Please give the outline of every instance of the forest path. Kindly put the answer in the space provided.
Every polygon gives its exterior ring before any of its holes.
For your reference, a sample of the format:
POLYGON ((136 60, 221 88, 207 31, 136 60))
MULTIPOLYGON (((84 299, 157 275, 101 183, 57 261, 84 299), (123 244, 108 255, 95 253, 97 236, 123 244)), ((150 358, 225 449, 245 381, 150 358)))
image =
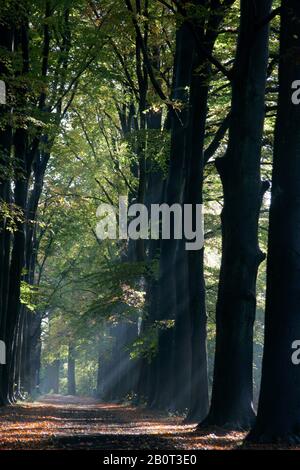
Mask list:
POLYGON ((182 418, 170 417, 160 413, 127 405, 100 403, 93 398, 52 395, 41 397, 37 403, 22 403, 15 406, 0 409, 0 449, 102 449, 106 450, 127 449, 231 449, 241 444, 244 433, 227 433, 221 430, 214 430, 207 432, 195 433, 195 426, 187 425, 182 423, 182 418))

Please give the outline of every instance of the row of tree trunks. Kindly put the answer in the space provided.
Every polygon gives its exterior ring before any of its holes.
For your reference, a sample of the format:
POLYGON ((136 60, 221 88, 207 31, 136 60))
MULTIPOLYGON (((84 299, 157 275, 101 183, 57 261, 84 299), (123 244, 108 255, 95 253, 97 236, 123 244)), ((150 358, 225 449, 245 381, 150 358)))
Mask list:
MULTIPOLYGON (((11 202, 10 177, 8 170, 10 162, 10 157, 12 145, 12 128, 10 124, 10 118, 11 110, 8 103, 7 97, 9 89, 8 71, 7 62, 0 60, 0 74, 6 85, 6 96, 7 104, 0 106, 1 129, 0 134, 0 160, 2 171, 0 183, 0 201, 1 205, 9 206, 11 202)), ((7 310, 9 277, 10 255, 11 238, 10 231, 7 230, 7 220, 1 215, 0 236, 0 334, 0 340, 5 341, 7 310)), ((7 54, 11 54, 13 47, 14 29, 9 18, 9 11, 3 11, 3 21, 0 26, 0 46, 7 54)), ((0 404, 6 403, 6 397, 3 385, 7 380, 7 375, 4 367, 0 365, 0 404)))
MULTIPOLYGON (((145 300, 146 307, 144 317, 141 322, 140 335, 147 335, 153 326, 157 316, 156 314, 158 306, 158 285, 156 277, 153 271, 153 265, 159 256, 160 240, 150 240, 145 243, 145 251, 146 261, 148 268, 144 278, 146 295, 145 300)), ((152 204, 160 204, 163 196, 164 178, 163 172, 160 164, 153 159, 153 157, 146 154, 146 176, 147 174, 145 193, 145 204, 149 212, 152 204)), ((153 385, 151 378, 154 373, 155 361, 144 355, 139 364, 139 379, 137 385, 137 400, 146 403, 152 403, 153 385)), ((151 137, 154 137, 154 142, 162 132, 162 112, 149 111, 147 117, 147 134, 150 138, 150 151, 151 149, 151 137)), ((157 53, 156 67, 159 68, 159 53, 157 53)))
MULTIPOLYGON (((23 360, 21 365, 24 377, 23 384, 25 391, 31 396, 36 396, 39 389, 39 378, 41 343, 41 315, 38 311, 34 313, 25 307, 23 309, 24 323, 25 321, 23 336, 24 334, 23 360)), ((45 174, 50 155, 49 151, 37 151, 33 166, 33 174, 34 182, 28 197, 26 212, 26 217, 28 221, 36 221, 38 209, 38 205, 42 192, 45 174)), ((38 285, 38 280, 35 279, 35 271, 38 248, 37 231, 37 227, 34 222, 26 225, 25 267, 26 268, 24 279, 29 285, 38 285)), ((45 136, 42 142, 46 149, 49 141, 45 136)))
MULTIPOLYGON (((54 361, 48 363, 45 367, 44 377, 40 384, 40 377, 31 377, 41 390, 42 393, 53 393, 58 394, 61 390, 60 384, 61 360, 56 358, 54 361)), ((76 348, 73 340, 70 339, 68 346, 67 359, 67 394, 75 396, 77 392, 76 383, 76 348)), ((40 363, 36 363, 33 361, 40 361, 40 350, 37 354, 32 358, 33 362, 32 366, 35 367, 36 374, 40 374, 40 363)), ((31 397, 35 398, 39 392, 39 390, 31 393, 31 397)))
POLYGON ((9 60, 14 46, 14 52, 20 55, 22 67, 16 76, 22 77, 20 89, 11 90, 7 65, 5 59, 0 65, 0 73, 8 84, 7 105, 1 108, 1 114, 4 115, 5 124, 2 128, 1 135, 1 165, 3 170, 0 192, 1 204, 9 206, 10 210, 18 211, 13 238, 7 229, 6 220, 2 218, 1 227, 1 252, 0 259, 1 267, 0 328, 1 338, 6 344, 6 364, 1 367, 1 403, 10 403, 22 396, 21 383, 24 377, 24 368, 23 353, 26 347, 25 332, 28 325, 20 301, 21 282, 25 263, 27 221, 27 208, 28 190, 32 164, 35 157, 38 145, 38 139, 30 139, 28 129, 22 125, 10 127, 11 114, 12 110, 9 106, 11 95, 15 95, 14 109, 15 121, 21 123, 24 118, 22 111, 27 106, 27 87, 25 79, 29 71, 29 53, 28 20, 25 6, 16 22, 15 16, 17 5, 13 2, 9 11, 5 13, 1 25, 1 45, 9 60), (14 183, 13 192, 8 174, 4 171, 13 168, 14 172, 13 179, 14 183), (10 157, 14 148, 14 159, 10 157))
MULTIPOLYGON (((172 99, 180 101, 182 108, 177 112, 170 111, 171 133, 170 155, 168 173, 165 189, 164 201, 170 208, 174 203, 182 203, 182 194, 184 185, 183 178, 183 170, 185 158, 188 116, 189 112, 188 105, 189 98, 188 93, 192 75, 193 53, 195 45, 195 39, 187 21, 183 21, 176 34, 176 44, 174 64, 172 99)), ((155 396, 152 406, 158 408, 169 409, 174 406, 174 367, 174 329, 169 322, 174 322, 176 317, 176 277, 177 273, 176 256, 177 241, 174 237, 174 228, 171 224, 171 240, 161 240, 160 254, 159 293, 159 307, 156 318, 161 322, 158 339, 157 375, 155 396)), ((177 371, 181 370, 182 365, 180 361, 177 371)))
MULTIPOLYGON (((158 357, 159 366, 157 383, 159 387, 153 405, 163 408, 179 408, 188 410, 188 420, 195 421, 203 419, 208 411, 208 384, 207 373, 205 288, 203 268, 203 249, 196 251, 186 251, 185 243, 172 239, 162 241, 160 261, 160 292, 159 319, 163 322, 175 321, 175 328, 165 327, 160 331, 158 357)), ((193 226, 194 230, 197 213, 197 205, 202 204, 202 191, 204 156, 204 142, 210 72, 207 56, 212 54, 220 25, 233 1, 219 2, 204 2, 199 0, 192 3, 192 9, 182 1, 179 5, 179 12, 183 17, 177 32, 174 66, 174 81, 172 99, 182 102, 181 109, 171 112, 171 146, 168 178, 166 183, 165 202, 170 206, 175 203, 193 205, 193 226), (201 15, 201 8, 207 8, 209 14, 207 22, 201 15), (193 10, 195 16, 190 17, 193 10)))
POLYGON ((108 327, 109 335, 112 341, 112 351, 110 357, 103 353, 102 348, 99 355, 98 368, 97 393, 98 397, 107 401, 121 401, 133 395, 137 387, 138 375, 139 370, 136 366, 135 361, 130 359, 130 348, 138 335, 136 322, 123 321, 108 327))
MULTIPOLYGON (((40 352, 40 327, 37 323, 38 315, 34 318, 20 302, 21 283, 23 279, 33 285, 36 254, 36 245, 35 240, 37 208, 43 185, 43 179, 49 157, 47 136, 42 136, 40 129, 32 129, 33 125, 26 121, 28 115, 23 112, 33 104, 28 104, 31 85, 28 80, 28 74, 31 70, 30 55, 29 18, 31 7, 30 2, 24 2, 21 9, 15 0, 1 9, 1 48, 5 53, 0 63, 0 74, 5 80, 14 68, 6 66, 11 59, 12 51, 17 55, 20 66, 12 77, 17 80, 8 81, 8 106, 1 106, 1 119, 4 115, 5 126, 1 126, 0 140, 1 154, 1 170, 4 170, 1 176, 0 191, 1 205, 10 204, 10 210, 18 211, 13 236, 6 228, 6 220, 2 218, 0 236, 0 265, 1 269, 0 296, 0 337, 6 344, 6 365, 0 367, 1 393, 1 403, 9 403, 23 396, 24 385, 27 392, 32 393, 31 384, 36 383, 40 359, 36 357, 40 352), (9 176, 14 184, 8 179, 5 171, 8 166, 10 170, 9 176), (40 152, 39 145, 43 139, 44 150, 40 152), (32 175, 34 183, 33 188, 29 189, 32 175), (13 96, 13 109, 9 107, 13 96), (15 125, 10 128, 10 120, 15 125), (30 362, 33 355, 36 359, 30 362)), ((44 21, 43 54, 40 75, 42 81, 47 77, 50 40, 49 23, 44 21)), ((46 108, 46 94, 44 88, 37 98, 36 107, 41 114, 50 110, 46 108)), ((50 1, 45 1, 45 20, 51 16, 50 1)), ((57 104, 57 123, 61 117, 61 105, 57 104)), ((64 59, 67 67, 67 54, 64 59)), ((67 12, 64 17, 67 23, 67 12)), ((65 90, 62 83, 61 89, 65 90)))
MULTIPOLYGON (((15 131, 13 137, 13 141, 16 163, 15 167, 13 200, 20 212, 20 216, 16 222, 16 229, 14 233, 9 272, 8 300, 5 339, 7 351, 6 358, 6 363, 3 367, 6 379, 3 388, 4 399, 9 403, 14 402, 16 398, 15 393, 19 373, 18 366, 19 363, 18 358, 20 343, 22 336, 21 331, 23 324, 20 314, 20 299, 22 272, 24 266, 25 254, 25 229, 26 209, 29 179, 30 174, 32 153, 34 149, 30 148, 29 141, 28 130, 19 126, 15 131)), ((22 77, 29 73, 28 47, 29 49, 28 30, 28 19, 25 14, 20 19, 15 32, 15 47, 22 52, 22 77)), ((24 84, 23 94, 18 95, 17 110, 22 109, 26 104, 26 96, 27 90, 24 84)))

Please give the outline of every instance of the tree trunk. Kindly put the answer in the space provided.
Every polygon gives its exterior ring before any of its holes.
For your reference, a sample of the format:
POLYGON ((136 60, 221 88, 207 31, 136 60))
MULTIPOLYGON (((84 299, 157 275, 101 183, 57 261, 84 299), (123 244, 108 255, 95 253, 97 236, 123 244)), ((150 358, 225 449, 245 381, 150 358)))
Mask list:
POLYGON ((27 390, 31 397, 35 398, 39 394, 40 384, 41 351, 41 319, 42 315, 38 310, 33 315, 31 311, 30 313, 31 317, 29 321, 28 330, 28 337, 27 341, 28 343, 27 347, 28 351, 24 360, 25 364, 26 372, 26 377, 25 384, 27 384, 27 390))
POLYGON ((99 351, 97 363, 97 373, 96 392, 96 397, 102 399, 103 397, 103 388, 104 374, 103 376, 104 366, 103 355, 101 346, 99 346, 99 351))
MULTIPOLYGON (((163 392, 166 383, 166 390, 161 400, 162 407, 171 406, 184 406, 180 397, 186 395, 183 386, 188 389, 190 411, 187 419, 194 420, 203 418, 207 412, 208 404, 206 340, 205 288, 203 270, 203 249, 196 252, 185 252, 184 244, 173 239, 161 243, 161 276, 160 280, 161 296, 160 319, 175 319, 175 331, 171 329, 163 329, 159 337, 159 351, 158 362, 164 366, 159 366, 158 385, 163 392), (186 270, 189 281, 185 288, 180 282, 182 278, 180 270, 186 270), (189 349, 191 353, 189 362, 191 366, 190 373, 186 364, 187 356, 189 349), (186 383, 178 388, 180 380, 184 377, 186 383), (162 351, 166 354, 166 358, 162 358, 162 351), (181 336, 179 329, 183 327, 181 336), (178 373, 182 378, 175 377, 178 373), (174 359, 174 368, 171 367, 174 359), (173 393, 170 394, 170 385, 173 393), (182 326, 185 318, 186 324, 182 326), (164 363, 169 360, 169 365, 164 363), (184 295, 184 301, 180 294, 184 295)), ((170 165, 165 200, 170 205, 174 203, 188 203, 193 205, 193 221, 196 214, 196 204, 202 204, 203 156, 205 121, 207 114, 207 103, 210 68, 208 64, 206 55, 201 52, 203 47, 208 54, 212 53, 215 41, 218 35, 218 29, 228 8, 234 1, 228 0, 222 4, 217 1, 208 3, 201 0, 196 0, 193 4, 197 9, 208 8, 209 15, 206 22, 201 14, 191 19, 190 4, 185 5, 181 2, 179 11, 188 18, 183 21, 177 33, 173 99, 179 100, 183 106, 181 111, 172 112, 170 165)))
POLYGON ((60 360, 58 359, 49 364, 48 364, 46 368, 46 372, 44 388, 46 393, 53 393, 58 394, 59 392, 59 380, 60 360))
MULTIPOLYGON (((8 287, 10 256, 10 247, 11 237, 10 233, 7 229, 6 221, 3 217, 0 222, 0 340, 5 341, 6 322, 7 314, 8 287)), ((12 141, 12 129, 10 125, 8 117, 11 111, 8 103, 5 105, 0 105, 0 119, 7 123, 5 126, 1 125, 0 136, 0 161, 3 172, 0 181, 0 200, 1 204, 10 204, 11 195, 10 186, 10 180, 9 175, 4 171, 8 168, 10 161, 12 141)), ((3 51, 2 56, 7 51, 7 56, 2 57, 6 60, 0 60, 0 78, 5 80, 6 92, 9 92, 9 84, 7 78, 10 74, 7 66, 9 62, 9 56, 12 52, 13 46, 13 29, 9 19, 9 13, 4 11, 3 7, 2 16, 3 20, 0 25, 0 46, 3 51), (7 13, 7 19, 5 14, 7 13)), ((4 391, 7 387, 7 375, 5 366, 0 365, 0 404, 6 403, 6 395, 4 391)))
POLYGON ((258 268, 264 257, 258 246, 258 223, 262 197, 268 185, 261 182, 260 173, 261 146, 265 108, 264 96, 268 58, 268 26, 256 26, 270 14, 272 0, 254 1, 241 0, 241 20, 232 87, 232 105, 228 147, 225 157, 218 159, 216 163, 222 182, 224 194, 224 205, 221 217, 222 225, 222 257, 216 314, 216 345, 214 377, 211 406, 209 414, 204 423, 235 428, 249 428, 255 419, 252 405, 253 385, 252 373, 253 351, 253 324, 255 319, 256 301, 256 281, 258 268))
MULTIPOLYGON (((25 390, 31 395, 35 395, 38 393, 39 383, 40 356, 41 350, 41 315, 39 312, 33 313, 24 308, 24 314, 26 318, 26 325, 24 331, 24 341, 25 347, 22 365, 23 385, 25 390)), ((43 188, 45 171, 50 157, 50 152, 38 151, 34 163, 34 183, 28 199, 27 210, 27 216, 28 220, 36 220, 38 205, 43 188)), ((26 224, 25 262, 26 268, 25 281, 31 285, 35 285, 35 272, 38 244, 36 236, 36 224, 26 224)), ((48 138, 44 136, 43 142, 46 146, 48 143, 48 138)))
POLYGON ((191 398, 191 363, 192 359, 191 340, 191 325, 188 313, 189 303, 188 268, 187 259, 183 240, 178 244, 177 265, 178 268, 176 278, 176 317, 174 333, 174 362, 173 366, 174 384, 173 397, 174 409, 182 413, 190 410, 191 398))
MULTIPOLYGON (((206 339, 206 315, 204 269, 203 261, 204 246, 200 250, 197 246, 197 250, 186 251, 187 263, 188 293, 188 309, 191 334, 191 383, 189 412, 187 417, 188 421, 199 421, 207 415, 209 403, 208 398, 208 385, 206 339)), ((202 195, 203 175, 203 156, 206 118, 207 113, 208 88, 207 83, 210 76, 210 68, 202 54, 196 53, 194 60, 194 71, 191 84, 190 99, 191 112, 189 130, 189 140, 190 144, 186 159, 187 175, 186 179, 185 198, 184 202, 192 206, 192 220, 194 231, 196 228, 196 212, 200 209, 196 206, 203 203, 202 195), (201 73, 197 72, 200 65, 201 73)), ((199 38, 204 42, 204 25, 199 25, 197 29, 199 38)))
POLYGON ((75 348, 72 342, 70 342, 68 348, 68 372, 67 377, 68 375, 68 394, 71 395, 76 395, 76 389, 75 368, 75 348))
POLYGON ((261 389, 256 423, 248 438, 249 441, 260 442, 279 442, 291 444, 300 442, 300 372, 299 365, 294 365, 291 357, 293 352, 292 343, 300 338, 299 303, 300 281, 300 260, 298 255, 300 251, 300 239, 299 235, 300 213, 300 106, 292 103, 292 83, 300 77, 299 51, 300 45, 300 3, 296 0, 283 0, 281 18, 279 81, 279 101, 275 134, 273 175, 268 248, 267 281, 265 322, 265 340, 263 360, 261 389))
MULTIPOLYGON (((5 339, 7 344, 7 362, 6 367, 8 371, 8 375, 12 378, 14 374, 14 357, 16 357, 16 351, 13 349, 17 347, 18 323, 18 319, 20 312, 20 299, 22 272, 24 266, 25 252, 25 220, 19 220, 16 224, 16 229, 14 236, 10 267, 8 299, 9 299, 7 311, 6 335, 5 339)), ((27 177, 18 177, 15 183, 14 198, 14 202, 20 209, 22 213, 21 218, 25 217, 28 186, 27 177)), ((15 146, 18 157, 23 164, 23 170, 25 171, 26 146, 27 134, 26 130, 18 129, 15 136, 15 146)), ((13 393, 11 380, 10 386, 7 392, 9 401, 12 397, 13 393)))
MULTIPOLYGON (((186 144, 186 130, 189 111, 188 106, 188 89, 191 81, 193 52, 195 45, 194 37, 187 21, 183 21, 177 32, 174 71, 174 80, 172 98, 182 103, 181 111, 171 113, 171 143, 169 169, 164 198, 169 207, 173 204, 182 202, 183 180, 183 170, 186 144)), ((173 366, 174 340, 174 328, 166 328, 166 321, 175 321, 176 312, 176 277, 177 271, 175 259, 177 241, 174 237, 171 225, 171 240, 161 240, 160 270, 159 283, 160 294, 159 309, 159 317, 162 327, 159 331, 157 366, 157 387, 154 400, 152 405, 158 408, 169 408, 174 405, 173 386, 174 374, 173 366)))

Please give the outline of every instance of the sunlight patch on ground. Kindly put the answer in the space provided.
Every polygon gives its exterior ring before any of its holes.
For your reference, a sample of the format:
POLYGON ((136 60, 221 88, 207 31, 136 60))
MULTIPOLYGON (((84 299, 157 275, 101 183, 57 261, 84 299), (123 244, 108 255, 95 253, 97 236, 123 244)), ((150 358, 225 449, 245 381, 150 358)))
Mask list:
POLYGON ((111 443, 116 448, 129 448, 139 442, 137 448, 202 449, 232 449, 240 445, 245 434, 211 430, 195 432, 195 426, 182 424, 182 418, 165 416, 161 413, 126 405, 100 403, 89 398, 52 396, 48 396, 35 403, 26 403, 0 410, 0 449, 34 449, 75 448, 85 446, 92 448, 109 448, 111 443))

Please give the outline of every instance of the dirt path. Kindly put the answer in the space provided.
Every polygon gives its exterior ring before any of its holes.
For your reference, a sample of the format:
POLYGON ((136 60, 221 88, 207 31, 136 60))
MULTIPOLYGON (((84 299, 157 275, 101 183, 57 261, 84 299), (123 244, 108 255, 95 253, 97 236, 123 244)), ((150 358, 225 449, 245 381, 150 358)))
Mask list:
POLYGON ((82 398, 55 396, 42 397, 39 402, 20 404, 14 407, 0 409, 0 449, 80 449, 84 448, 109 450, 124 449, 226 449, 235 448, 241 444, 244 433, 226 433, 216 430, 199 433, 195 433, 195 426, 184 425, 181 418, 171 417, 143 409, 130 406, 114 404, 102 404, 90 398, 82 398))

